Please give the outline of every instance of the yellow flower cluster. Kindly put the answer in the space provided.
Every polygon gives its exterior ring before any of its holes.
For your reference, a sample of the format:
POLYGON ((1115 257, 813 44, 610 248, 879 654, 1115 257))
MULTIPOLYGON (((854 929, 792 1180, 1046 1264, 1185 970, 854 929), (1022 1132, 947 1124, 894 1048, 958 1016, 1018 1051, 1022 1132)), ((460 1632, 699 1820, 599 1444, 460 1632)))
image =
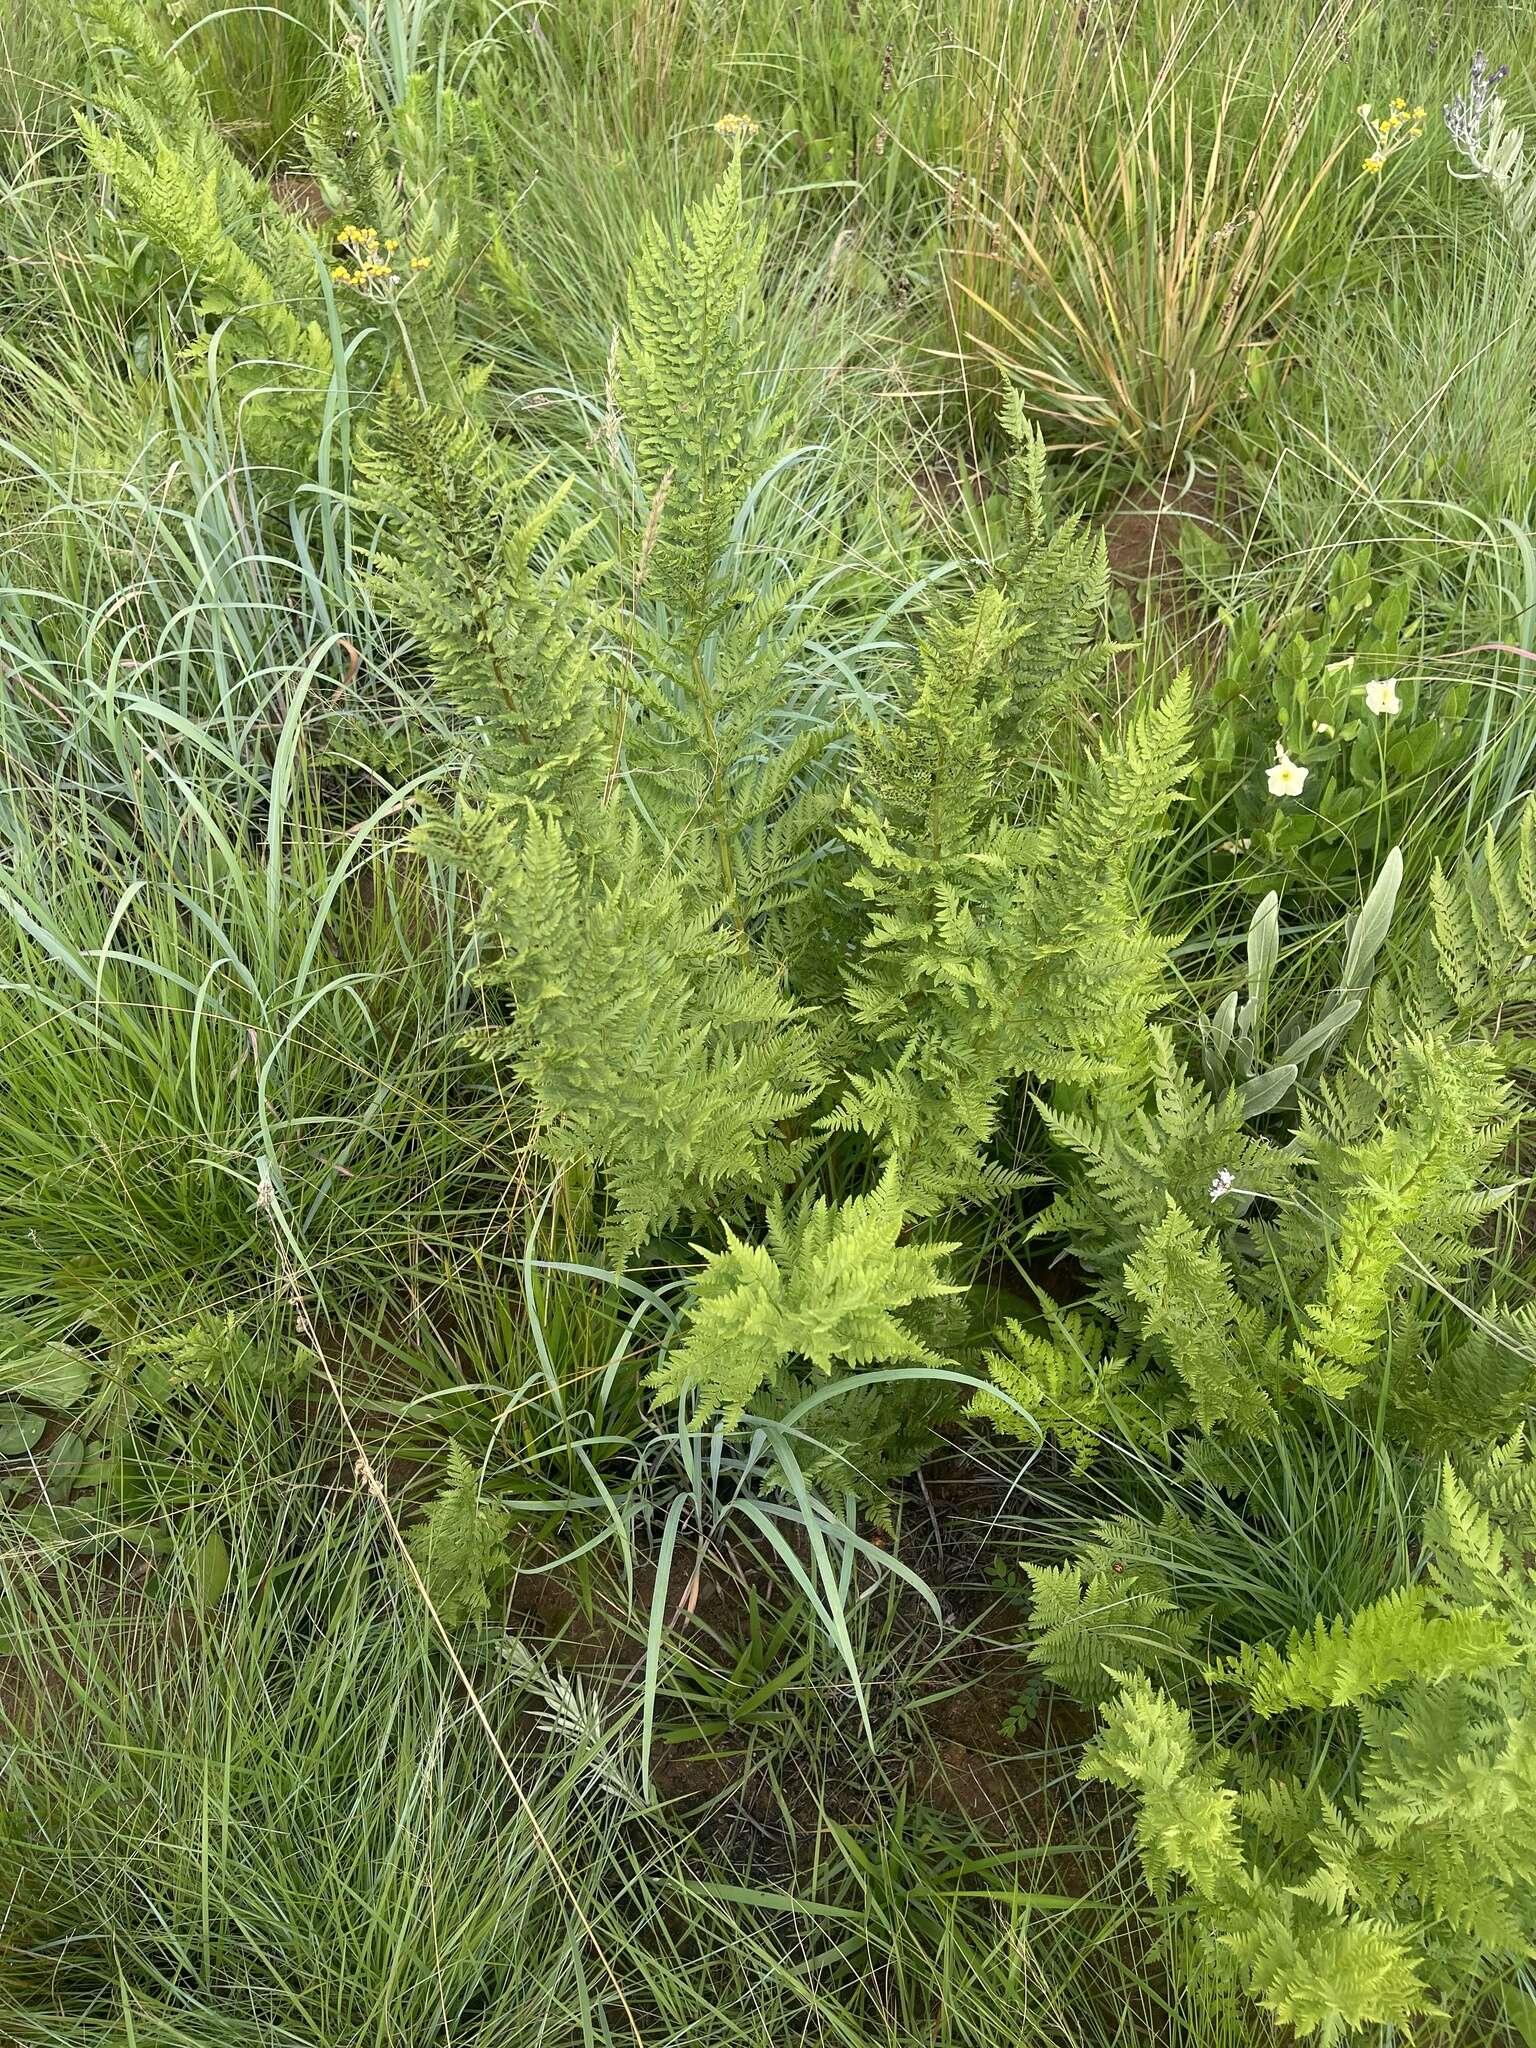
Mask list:
POLYGON ((714 123, 716 134, 724 139, 740 144, 757 134, 759 124, 750 117, 742 114, 725 114, 714 123))
POLYGON ((1400 147, 1422 137, 1427 108, 1417 104, 1410 109, 1406 100, 1400 97, 1393 99, 1387 113, 1378 115, 1370 102, 1362 103, 1356 111, 1372 137, 1371 153, 1362 161, 1362 170, 1375 176, 1381 172, 1388 157, 1400 147))
MULTIPOLYGON (((340 262, 329 272, 333 280, 360 290, 368 290, 377 285, 394 286, 401 282, 402 274, 394 263, 400 244, 397 237, 381 238, 375 228, 349 223, 337 231, 336 239, 352 256, 352 263, 340 262)), ((431 257, 418 256, 409 259, 409 272, 420 273, 430 267, 431 257)))

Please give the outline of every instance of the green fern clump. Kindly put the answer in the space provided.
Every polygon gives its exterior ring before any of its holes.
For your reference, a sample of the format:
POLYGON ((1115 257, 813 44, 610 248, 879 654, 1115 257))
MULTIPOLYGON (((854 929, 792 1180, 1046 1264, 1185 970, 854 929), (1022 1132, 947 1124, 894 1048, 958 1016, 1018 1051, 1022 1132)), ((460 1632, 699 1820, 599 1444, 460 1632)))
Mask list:
MULTIPOLYGON (((1153 1405, 1182 1401, 1202 1429, 1272 1436, 1298 1402, 1361 1399, 1425 1407, 1435 1361, 1465 1338, 1458 1302, 1446 1292, 1475 1278, 1482 1227, 1512 1191, 1494 1175, 1515 1122, 1515 1105, 1496 1052, 1482 1039, 1370 1032, 1338 1077, 1327 1076, 1295 1107, 1296 1122, 1283 1142, 1254 1127, 1238 1088, 1216 1093, 1187 1069, 1170 1033, 1154 1027, 1151 1100, 1123 1109, 1118 1097, 1087 1115, 1042 1109, 1061 1151, 1064 1189, 1036 1221, 1035 1234, 1063 1238, 1093 1279, 1088 1306, 1140 1351, 1164 1384, 1153 1405)), ((1506 1375, 1509 1401, 1526 1377, 1506 1375)))
POLYGON ((971 1413, 1004 1433, 1032 1445, 1053 1437, 1079 1473, 1086 1471, 1106 1443, 1167 1458, 1173 1432, 1189 1421, 1188 1405, 1169 1397, 1166 1385, 1140 1353, 1114 1338, 1104 1325, 1075 1309, 1060 1310, 1042 1295, 1040 1316, 1033 1325, 1009 1318, 983 1359, 995 1391, 979 1392, 971 1402, 971 1413))
POLYGON ((725 1250, 711 1258, 694 1290, 692 1318, 685 1336, 652 1381, 662 1396, 676 1400, 695 1387, 734 1425, 762 1388, 778 1380, 792 1359, 803 1359, 822 1375, 866 1365, 937 1365, 942 1362, 901 1316, 911 1306, 956 1291, 943 1277, 945 1259, 955 1245, 901 1243, 904 1215, 897 1178, 891 1173, 871 1192, 833 1208, 819 1199, 790 1217, 779 1207, 770 1208, 766 1245, 730 1239, 725 1250))
MULTIPOLYGON (((1017 418, 1015 528, 991 578, 936 606, 907 657, 887 668, 883 716, 815 672, 816 649, 835 634, 827 561, 754 567, 740 545, 748 505, 779 431, 763 353, 763 229, 744 197, 740 153, 673 243, 654 231, 643 247, 611 373, 607 433, 620 483, 638 498, 615 562, 584 567, 559 487, 516 476, 484 429, 448 421, 398 389, 380 408, 366 459, 372 500, 384 516, 381 587, 466 723, 467 782, 460 808, 427 835, 474 878, 482 976, 502 1014, 477 1043, 532 1099, 548 1159, 597 1176, 610 1253, 621 1261, 693 1236, 707 1260, 654 1388, 671 1402, 688 1393, 700 1418, 782 1411, 808 1376, 929 1370, 950 1356, 921 1333, 930 1306, 954 1285, 941 1215, 1006 1197, 1023 1179, 1007 1121, 1021 1081, 1134 1094, 1155 1059, 1149 1019, 1164 1000, 1165 949, 1140 910, 1139 873, 1188 766, 1192 699, 1181 683, 1055 784, 1030 766, 1104 657, 1095 629, 1105 585, 1102 543, 1048 519, 1041 452, 1017 418)), ((865 1419, 886 1444, 908 1440, 905 1426, 865 1419)))
MULTIPOLYGON (((1467 2001, 1536 1950, 1536 1471, 1522 1436, 1459 1466, 1445 1464, 1438 1501, 1424 1523, 1425 1576, 1350 1616, 1324 1621, 1285 1644, 1253 1644, 1209 1668, 1208 1681, 1266 1724, 1255 1752, 1201 1738, 1191 1711, 1145 1676, 1126 1685, 1109 1705, 1083 1771, 1134 1793, 1142 1866, 1160 1895, 1179 1886, 1200 1902, 1202 1923, 1273 2017, 1326 2044, 1369 2026, 1408 2027, 1449 2000, 1467 2001)), ((1056 1653, 1082 1660, 1085 1648, 1071 1643, 1056 1653)))
POLYGON ((1051 1684, 1086 1702, 1099 1703, 1114 1695, 1133 1671, 1154 1675, 1181 1691, 1184 1676, 1201 1669, 1200 1647, 1207 1620, 1181 1601, 1174 1563, 1174 1538, 1189 1528, 1175 1509, 1155 1528, 1129 1515, 1101 1521, 1068 1565, 1025 1567, 1032 1597, 1028 1636, 1031 1659, 1051 1684))

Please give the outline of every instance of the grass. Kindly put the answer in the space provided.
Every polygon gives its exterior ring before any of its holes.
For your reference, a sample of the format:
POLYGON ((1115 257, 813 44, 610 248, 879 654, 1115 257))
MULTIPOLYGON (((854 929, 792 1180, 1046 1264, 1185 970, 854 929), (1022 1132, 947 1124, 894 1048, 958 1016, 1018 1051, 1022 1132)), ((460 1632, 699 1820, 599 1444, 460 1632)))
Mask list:
MULTIPOLYGON (((630 267, 649 219, 676 227, 726 162, 722 114, 757 124, 742 163, 767 234, 764 370, 748 396, 765 459, 729 532, 741 613, 792 650, 756 752, 893 718, 924 626, 1008 561, 1002 395, 1044 431, 1055 507, 1105 525, 1118 651, 1033 748, 1017 802, 1027 820, 1181 671, 1195 677, 1195 773, 1136 889, 1172 949, 1164 1023, 1183 1057, 1254 960, 1253 911, 1283 895, 1265 1058, 1334 1002, 1346 929, 1394 846, 1404 871, 1369 1010, 1345 1019, 1327 1069, 1249 1120, 1276 1155, 1369 1142, 1374 1201, 1397 1198, 1396 1120, 1454 1150, 1428 1109, 1368 1096, 1376 1048, 1451 1030, 1425 997, 1449 877, 1519 825, 1536 761, 1530 249, 1438 119, 1479 47, 1510 64, 1509 118, 1531 121, 1528 9, 1452 1, 1432 20, 1351 0, 1254 17, 1228 0, 1051 10, 989 1, 696 0, 319 0, 139 8, 50 0, 8 23, 0 89, 0 1749, 0 2038, 110 2048, 511 2048, 511 2043, 1224 2048, 1297 2039, 1233 1967, 1191 1885, 1145 1887, 1132 1802, 1078 1776, 1094 1715, 1038 1650, 1031 1576, 1111 1543, 1115 1574, 1159 1573, 1189 1630, 1168 1670, 1207 1744, 1359 1794, 1366 1762, 1323 1711, 1281 1732, 1204 1678, 1205 1663, 1434 1581, 1421 1533, 1447 1450, 1470 1462, 1531 1416, 1528 945, 1465 1033, 1513 1074, 1500 1209, 1442 1274, 1456 1201, 1423 1232, 1363 1393, 1313 1401, 1287 1382, 1273 1435, 1138 1424, 1136 1391, 1093 1410, 1096 1456, 990 1433, 964 1411, 1006 1317, 1042 1333, 1065 1307, 1105 1324, 1109 1359, 1144 1370, 1165 1341, 1112 1267, 1039 1220, 1076 1169, 1041 1113, 1089 1115, 1088 1082, 1020 1086, 997 1137, 1023 1184, 942 1220, 965 1290, 921 1325, 946 1365, 818 1379, 802 1361, 731 1430, 654 1398, 648 1380, 689 1316, 700 1259, 763 1223, 751 1199, 724 1195, 618 1268, 604 1243, 602 1165, 552 1170, 548 1108, 477 1035, 504 1015, 480 878, 432 850, 474 782, 478 743, 390 604, 377 506, 359 488, 380 389, 395 372, 484 419, 518 471, 565 483, 569 575, 633 572, 592 614, 595 647, 638 669, 682 629, 646 582, 657 525, 613 406, 630 267), (84 153, 79 117, 171 142, 156 176, 187 218, 148 221, 84 153), (344 216, 430 258, 416 302, 331 274, 344 216), (1431 111, 1377 175, 1358 108, 1402 94, 1431 111), (1310 774, 1288 808, 1265 789, 1277 735, 1310 774), (1411 1433, 1442 1383, 1465 1390, 1466 1419, 1411 1433), (1377 719, 1362 688, 1388 675, 1405 708, 1377 719)), ((1536 2040, 1532 1951, 1482 1924, 1480 1960, 1413 2037, 1443 2048, 1536 2040)), ((1277 1225, 1267 1300, 1298 1315, 1321 1283, 1277 1225)), ((843 1133, 815 1171, 834 1202, 869 1185, 870 1146, 843 1133)), ((1198 1211, 1217 1165, 1180 1133, 1198 1211)), ((1405 2040, 1375 2020, 1316 2039, 1405 2040)), ((1342 1192, 1323 1236, 1363 1229, 1342 1192)))

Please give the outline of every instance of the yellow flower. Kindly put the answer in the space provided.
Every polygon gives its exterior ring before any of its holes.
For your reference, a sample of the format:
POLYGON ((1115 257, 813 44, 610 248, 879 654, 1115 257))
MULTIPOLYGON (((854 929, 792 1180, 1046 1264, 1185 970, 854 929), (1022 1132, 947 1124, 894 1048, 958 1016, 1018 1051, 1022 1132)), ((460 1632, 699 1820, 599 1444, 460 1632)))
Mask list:
POLYGON ((1389 716, 1397 714, 1402 708, 1396 687, 1396 679, 1391 677, 1371 681, 1366 685, 1365 694, 1368 711, 1377 716, 1389 716))
POLYGON ((1276 764, 1266 771, 1269 795, 1279 798, 1302 795, 1309 771, 1306 767, 1294 761, 1281 743, 1276 742, 1276 764))
POLYGON ((1415 122, 1422 122, 1427 116, 1427 111, 1425 107, 1421 105, 1416 105, 1412 111, 1412 117, 1415 122))
POLYGON ((728 114, 719 118, 714 125, 716 134, 727 140, 741 143, 758 133, 758 122, 743 114, 728 114))
POLYGON ((1373 155, 1363 160, 1362 169, 1365 173, 1375 174, 1379 173, 1383 167, 1384 159, 1379 155, 1373 155))

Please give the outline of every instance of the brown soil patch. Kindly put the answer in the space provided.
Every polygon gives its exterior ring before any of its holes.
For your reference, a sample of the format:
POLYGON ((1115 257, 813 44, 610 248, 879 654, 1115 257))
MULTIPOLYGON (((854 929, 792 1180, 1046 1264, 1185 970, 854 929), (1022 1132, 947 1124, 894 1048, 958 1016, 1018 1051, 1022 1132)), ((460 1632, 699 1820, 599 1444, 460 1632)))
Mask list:
POLYGON ((1216 494, 1210 484, 1197 480, 1184 492, 1165 486, 1147 485, 1128 493, 1103 521, 1110 572, 1127 593, 1137 625, 1144 626, 1154 606, 1183 625, 1195 625, 1193 596, 1179 560, 1181 541, 1191 526, 1214 532, 1218 524, 1216 494))
POLYGON ((321 225, 329 217, 329 209, 320 186, 315 179, 307 175, 279 174, 269 180, 269 189, 276 204, 294 217, 310 225, 321 225))

